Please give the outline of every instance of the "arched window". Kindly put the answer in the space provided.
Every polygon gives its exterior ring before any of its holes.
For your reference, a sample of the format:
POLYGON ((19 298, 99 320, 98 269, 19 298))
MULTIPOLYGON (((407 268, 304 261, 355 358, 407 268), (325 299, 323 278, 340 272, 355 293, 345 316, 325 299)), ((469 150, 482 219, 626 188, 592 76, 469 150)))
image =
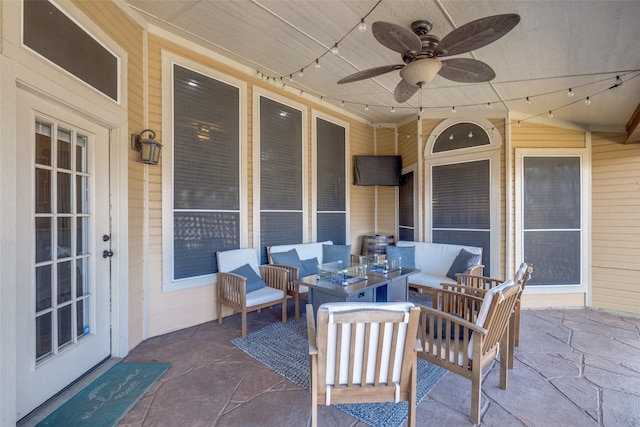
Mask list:
POLYGON ((425 147, 425 179, 427 184, 425 188, 425 212, 427 239, 435 242, 478 246, 483 248, 484 273, 488 275, 499 270, 499 216, 500 212, 499 199, 500 148, 502 139, 490 121, 484 120, 474 122, 446 120, 435 128, 425 147))

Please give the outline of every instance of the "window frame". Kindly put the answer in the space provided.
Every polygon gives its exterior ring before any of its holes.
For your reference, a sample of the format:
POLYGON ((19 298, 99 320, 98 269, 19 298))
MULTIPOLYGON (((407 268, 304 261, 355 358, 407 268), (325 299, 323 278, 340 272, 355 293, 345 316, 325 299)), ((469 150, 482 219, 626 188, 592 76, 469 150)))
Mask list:
POLYGON ((424 155, 425 166, 424 181, 424 230, 426 241, 433 242, 433 222, 432 201, 433 197, 432 178, 432 170, 434 166, 489 160, 490 182, 490 241, 491 262, 488 269, 494 277, 499 275, 500 269, 501 252, 500 241, 501 232, 500 228, 501 214, 500 161, 500 156, 502 144, 502 139, 500 132, 487 130, 496 128, 494 124, 486 119, 465 120, 453 119, 446 119, 433 129, 425 144, 424 155), (450 127, 461 122, 473 123, 483 129, 488 135, 490 144, 456 150, 433 153, 433 147, 439 135, 450 127))
MULTIPOLYGON (((318 209, 317 205, 318 189, 317 150, 318 149, 317 126, 317 120, 321 119, 340 127, 344 128, 345 136, 344 158, 345 160, 345 208, 344 212, 345 216, 345 241, 348 245, 350 241, 350 208, 350 168, 349 143, 350 139, 348 123, 337 119, 316 110, 312 110, 312 136, 311 159, 311 178, 312 184, 311 201, 312 205, 311 208, 312 222, 311 241, 317 241, 318 209)), ((321 211, 326 213, 335 211, 321 211)))
POLYGON ((590 218, 588 196, 590 192, 590 179, 587 165, 589 165, 588 150, 584 148, 515 148, 515 155, 515 248, 516 266, 524 261, 524 237, 523 196, 524 172, 523 163, 525 157, 580 157, 580 172, 581 190, 580 205, 581 219, 580 237, 581 239, 580 270, 581 284, 566 284, 529 286, 524 290, 528 294, 556 294, 583 293, 588 294, 590 279, 589 273, 590 257, 590 218))
MULTIPOLYGON (((163 137, 162 168, 162 291, 166 292, 174 291, 216 283, 216 273, 181 279, 174 279, 174 237, 173 218, 174 202, 173 198, 174 188, 173 139, 174 101, 173 97, 174 81, 173 68, 174 64, 238 88, 239 92, 239 128, 240 141, 238 164, 239 183, 240 229, 240 247, 246 247, 248 240, 248 229, 247 174, 248 170, 247 162, 243 160, 248 149, 247 136, 247 109, 246 100, 247 86, 246 82, 177 55, 163 50, 161 54, 162 58, 162 79, 164 83, 162 89, 162 133, 163 137)), ((148 190, 148 167, 145 167, 145 190, 148 190)), ((147 205, 144 210, 149 210, 147 205)), ((149 234, 147 229, 144 234, 149 234)), ((149 217, 146 211, 145 216, 149 217)))

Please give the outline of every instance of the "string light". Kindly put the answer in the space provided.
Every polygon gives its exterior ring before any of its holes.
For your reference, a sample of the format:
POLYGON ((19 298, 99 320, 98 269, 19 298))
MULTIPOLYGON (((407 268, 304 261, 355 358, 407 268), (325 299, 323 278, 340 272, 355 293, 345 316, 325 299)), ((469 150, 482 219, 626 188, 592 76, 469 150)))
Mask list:
POLYGON ((530 100, 529 96, 527 96, 525 101, 527 104, 531 104, 531 100, 530 100))
POLYGON ((343 99, 340 104, 341 107, 344 107, 345 103, 345 102, 343 99))
POLYGON ((574 95, 574 93, 572 89, 570 87, 568 93, 567 91, 567 96, 569 97, 573 97, 574 95))
POLYGON ((471 130, 468 135, 468 138, 473 138, 473 134, 471 130))
POLYGON ((321 68, 321 66, 319 62, 319 59, 316 59, 315 62, 315 68, 321 68))
POLYGON ((492 107, 491 103, 487 103, 486 107, 488 108, 486 109, 492 109, 492 107))
POLYGON ((547 115, 548 118, 553 118, 554 116, 551 110, 550 110, 547 115))
POLYGON ((585 102, 584 100, 585 105, 591 105, 591 102, 590 97, 586 97, 585 102))
POLYGON ((521 122, 519 119, 517 122, 517 126, 520 127, 521 127, 521 122))
POLYGON ((389 112, 394 113, 395 113, 395 107, 391 107, 391 111, 389 112))
POLYGON ((339 51, 338 47, 338 43, 335 43, 333 47, 331 49, 331 53, 334 55, 338 55, 339 51))
POLYGON ((358 26, 358 30, 361 32, 365 32, 367 28, 366 24, 363 17, 361 20, 358 26))
POLYGON ((369 111, 369 107, 367 103, 364 108, 365 111, 369 111))
POLYGON ((449 136, 449 140, 451 140, 451 142, 454 138, 453 133, 449 136))
POLYGON ((298 76, 301 77, 303 77, 304 73, 304 69, 300 69, 299 73, 298 71, 298 76))
POLYGON ((451 111, 452 113, 456 113, 457 112, 455 106, 452 106, 452 110, 451 111))

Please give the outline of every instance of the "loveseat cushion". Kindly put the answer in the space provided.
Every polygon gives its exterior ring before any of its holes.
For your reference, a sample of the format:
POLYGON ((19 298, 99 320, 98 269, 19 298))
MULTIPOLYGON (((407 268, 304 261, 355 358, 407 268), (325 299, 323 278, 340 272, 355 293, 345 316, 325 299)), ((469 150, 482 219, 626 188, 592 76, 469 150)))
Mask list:
POLYGON ((296 250, 295 249, 291 249, 284 252, 272 253, 271 256, 274 264, 288 265, 290 266, 297 267, 300 271, 300 276, 302 277, 304 268, 302 263, 296 250))
POLYGON ((246 278, 246 292, 247 294, 254 291, 267 286, 267 285, 262 279, 254 270, 248 263, 229 272, 242 276, 246 278))
POLYGON ((386 251, 387 259, 397 259, 401 256, 401 261, 400 266, 407 268, 415 268, 415 246, 393 246, 391 245, 386 247, 386 251))
POLYGON ((303 272, 300 273, 300 277, 303 277, 311 275, 316 275, 318 272, 318 260, 315 256, 313 258, 302 260, 301 261, 303 268, 303 272))
POLYGON ((471 253, 464 249, 461 249, 451 265, 448 272, 447 272, 446 276, 454 280, 456 279, 456 273, 466 273, 468 269, 480 263, 480 255, 471 253))
POLYGON ((331 262, 342 261, 344 267, 348 267, 351 263, 351 245, 329 245, 323 244, 323 263, 327 263, 331 262))

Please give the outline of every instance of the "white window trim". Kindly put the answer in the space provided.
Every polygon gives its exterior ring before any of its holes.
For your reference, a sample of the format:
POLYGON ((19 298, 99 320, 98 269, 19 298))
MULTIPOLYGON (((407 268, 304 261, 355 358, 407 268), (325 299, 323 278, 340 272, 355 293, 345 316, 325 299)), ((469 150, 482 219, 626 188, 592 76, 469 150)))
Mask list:
POLYGON ((349 172, 350 168, 349 143, 350 139, 349 132, 349 124, 333 117, 322 113, 316 110, 312 110, 312 136, 311 159, 311 169, 312 191, 311 197, 312 207, 312 233, 310 241, 314 242, 317 241, 317 197, 318 193, 317 184, 317 127, 317 119, 321 119, 334 124, 343 128, 345 132, 345 198, 345 242, 348 244, 350 240, 350 197, 349 172))
POLYGON ((162 238, 163 292, 175 291, 215 283, 217 274, 210 274, 184 279, 174 280, 173 261, 174 254, 173 247, 173 181, 174 177, 173 169, 173 64, 192 70, 235 87, 239 88, 239 124, 240 146, 238 164, 239 177, 240 227, 240 247, 246 247, 248 240, 248 215, 247 186, 246 179, 248 170, 247 163, 244 159, 248 149, 247 138, 247 109, 246 100, 247 86, 245 82, 169 52, 162 50, 162 81, 164 82, 162 90, 162 128, 163 142, 162 158, 162 238))
POLYGON ((524 251, 523 226, 523 162, 524 157, 580 157, 581 161, 581 253, 580 259, 581 277, 582 283, 569 285, 545 285, 527 286, 524 292, 528 294, 548 294, 587 293, 589 289, 590 277, 589 273, 590 257, 590 226, 591 222, 589 208, 587 200, 590 193, 590 175, 588 165, 590 164, 589 151, 585 148, 516 148, 515 153, 515 259, 517 265, 524 261, 523 256, 524 251))
POLYGON ((259 249, 262 245, 260 238, 260 217, 261 213, 260 202, 260 126, 260 98, 264 97, 288 106, 289 107, 301 111, 302 115, 302 177, 303 181, 302 190, 302 213, 303 217, 302 224, 302 241, 307 242, 309 237, 308 228, 308 213, 307 168, 309 156, 307 145, 308 133, 308 121, 307 108, 302 104, 262 88, 254 87, 253 94, 253 150, 252 154, 253 160, 252 168, 253 172, 253 245, 260 254, 259 249))
POLYGON ((495 277, 500 270, 500 261, 501 257, 500 240, 500 148, 502 144, 502 139, 499 132, 487 132, 491 144, 475 147, 437 153, 432 153, 433 146, 439 134, 454 124, 466 122, 473 123, 486 130, 492 129, 496 126, 487 119, 466 120, 446 119, 433 129, 427 141, 424 151, 425 165, 424 215, 424 228, 428 241, 433 241, 432 211, 431 207, 432 193, 432 170, 433 166, 489 160, 490 164, 490 209, 491 213, 490 224, 490 231, 491 235, 490 244, 491 259, 490 270, 495 277))

